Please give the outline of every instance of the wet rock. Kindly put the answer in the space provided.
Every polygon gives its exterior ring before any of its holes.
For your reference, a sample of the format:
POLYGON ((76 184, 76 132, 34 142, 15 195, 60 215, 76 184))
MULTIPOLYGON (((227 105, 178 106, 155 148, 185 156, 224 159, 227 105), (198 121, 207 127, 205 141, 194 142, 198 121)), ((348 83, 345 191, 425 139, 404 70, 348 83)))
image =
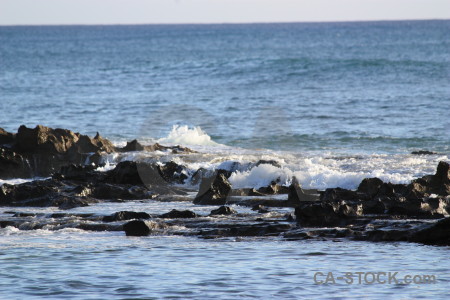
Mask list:
POLYGON ((259 224, 230 224, 218 225, 217 228, 202 231, 198 233, 204 237, 212 238, 221 237, 236 237, 243 236, 241 237, 262 236, 278 236, 294 227, 290 224, 281 224, 273 222, 264 222, 259 224))
POLYGON ((222 205, 226 203, 226 198, 229 193, 231 189, 231 185, 228 180, 224 174, 220 172, 216 172, 212 177, 207 178, 203 178, 197 195, 194 200, 194 204, 203 204, 222 205))
POLYGON ((351 204, 344 201, 339 203, 333 202, 305 203, 295 208, 295 212, 296 218, 298 223, 303 226, 324 227, 345 226, 355 219, 355 217, 362 215, 362 206, 351 204))
POLYGON ((269 211, 265 206, 258 204, 259 205, 254 205, 252 208, 253 211, 258 211, 258 213, 268 213, 269 211))
POLYGON ((259 160, 255 165, 256 167, 263 164, 268 164, 274 166, 278 168, 281 168, 281 165, 275 160, 259 160))
POLYGON ((410 233, 406 230, 401 230, 391 229, 387 230, 375 229, 377 230, 372 230, 367 232, 365 235, 364 240, 367 240, 375 242, 385 241, 386 242, 390 242, 407 241, 409 238, 410 233))
POLYGON ((303 190, 295 177, 294 176, 292 183, 289 187, 288 191, 288 202, 292 203, 293 204, 298 204, 302 202, 309 201, 315 201, 319 200, 319 196, 317 195, 307 193, 303 190))
POLYGON ((211 211, 210 215, 227 215, 236 214, 237 212, 233 208, 226 206, 222 206, 217 209, 211 211))
MULTIPOLYGON (((22 125, 15 136, 14 142, 11 146, 10 150, 23 158, 29 164, 23 165, 17 164, 11 167, 11 173, 21 171, 21 168, 26 168, 27 176, 48 176, 58 171, 63 166, 71 163, 78 164, 84 164, 92 153, 108 152, 109 153, 115 151, 114 147, 111 142, 103 138, 98 134, 93 138, 64 129, 54 129, 40 125, 32 129, 22 125)), ((0 174, 4 179, 6 175, 0 174)))
POLYGON ((450 245, 450 218, 449 217, 442 219, 435 223, 430 225, 426 225, 420 230, 411 234, 409 241, 421 243, 431 245, 450 245))
POLYGON ((416 155, 431 155, 438 154, 438 153, 426 150, 421 150, 419 151, 415 151, 411 152, 411 154, 416 155))
POLYGON ((10 144, 14 143, 15 139, 15 135, 11 133, 6 131, 2 128, 0 128, 0 145, 10 144))
POLYGON ((65 166, 62 166, 59 172, 53 175, 53 178, 60 179, 84 181, 92 181, 96 177, 103 177, 101 172, 94 172, 98 166, 94 164, 86 165, 80 165, 70 164, 65 166))
POLYGON ((118 149, 121 152, 125 152, 138 151, 142 151, 144 150, 144 146, 141 144, 135 139, 127 143, 126 146, 118 149))
POLYGON ((262 187, 258 189, 258 192, 264 194, 268 195, 281 194, 288 194, 289 192, 289 188, 284 186, 280 186, 277 182, 273 181, 272 181, 270 185, 266 187, 262 187))
POLYGON ((159 168, 160 173, 163 179, 168 182, 173 183, 183 184, 188 177, 185 173, 187 169, 183 166, 175 163, 176 162, 170 161, 161 166, 158 166, 159 168))
POLYGON ((33 174, 31 169, 26 159, 21 155, 9 149, 0 148, 0 178, 5 179, 20 178, 24 178, 31 177, 33 174))
POLYGON ((109 216, 105 216, 102 220, 105 222, 111 222, 127 220, 136 219, 150 219, 151 217, 150 215, 144 212, 123 211, 122 211, 113 214, 109 216))
POLYGON ((367 195, 371 198, 378 194, 380 189, 383 184, 382 180, 378 178, 365 178, 359 185, 357 189, 357 192, 366 194, 367 195))
POLYGON ((416 200, 424 198, 426 196, 428 196, 428 194, 426 194, 426 187, 416 182, 413 182, 407 186, 405 194, 407 200, 416 200))
POLYGON ((146 185, 147 187, 156 186, 167 186, 169 182, 183 183, 187 176, 181 172, 186 168, 175 163, 170 162, 162 166, 142 162, 124 161, 118 164, 113 170, 107 172, 107 177, 109 181, 113 183, 137 185, 146 185))
POLYGON ((124 161, 119 163, 118 163, 114 169, 108 172, 108 178, 111 182, 116 183, 123 184, 140 185, 144 184, 140 174, 138 170, 138 166, 136 162, 130 161, 124 161))
POLYGON ((344 200, 355 200, 355 201, 359 200, 362 196, 356 192, 354 191, 349 190, 340 188, 327 188, 320 196, 320 200, 330 202, 344 200))
POLYGON ((158 217, 163 218, 196 218, 198 215, 191 211, 187 210, 181 211, 174 209, 173 210, 167 213, 163 214, 158 217))
POLYGON ((371 214, 380 215, 385 213, 386 212, 386 208, 384 204, 381 200, 377 199, 378 200, 369 200, 361 202, 363 214, 371 214))
POLYGON ((140 220, 133 220, 123 225, 123 229, 125 232, 127 236, 148 236, 151 232, 150 228, 144 221, 140 220))
POLYGON ((207 175, 211 175, 211 171, 208 170, 204 168, 199 168, 198 170, 194 172, 194 173, 191 177, 191 183, 192 185, 196 185, 200 183, 203 177, 210 177, 207 175))
POLYGON ((155 195, 145 187, 141 186, 121 185, 111 184, 105 183, 101 183, 92 188, 92 196, 98 199, 109 200, 134 200, 149 199, 154 198, 155 195))
POLYGON ((239 189, 233 189, 230 191, 229 196, 262 196, 266 195, 262 193, 253 188, 243 188, 239 189))
POLYGON ((170 151, 175 154, 178 153, 194 153, 196 152, 186 147, 182 147, 178 145, 176 146, 164 146, 157 143, 153 144, 154 145, 145 146, 140 143, 135 139, 130 142, 129 143, 128 141, 126 146, 122 148, 117 148, 116 150, 120 152, 141 151, 146 151, 150 152, 159 151, 170 151))

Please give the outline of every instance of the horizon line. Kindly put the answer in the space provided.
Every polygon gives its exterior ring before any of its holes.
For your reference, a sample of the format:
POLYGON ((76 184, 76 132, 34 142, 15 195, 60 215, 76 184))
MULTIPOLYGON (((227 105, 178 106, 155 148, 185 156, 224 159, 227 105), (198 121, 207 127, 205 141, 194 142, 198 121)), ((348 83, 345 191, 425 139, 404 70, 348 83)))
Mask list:
POLYGON ((149 23, 87 23, 57 23, 27 24, 0 24, 0 27, 21 27, 44 26, 114 26, 143 26, 148 25, 152 26, 163 25, 235 25, 281 24, 308 24, 315 23, 313 24, 322 23, 362 23, 385 22, 401 22, 424 21, 450 21, 450 19, 436 18, 425 18, 423 19, 384 19, 362 20, 354 19, 356 20, 333 20, 313 21, 315 20, 307 21, 267 21, 245 22, 197 22, 199 23, 191 22, 183 22, 177 23, 171 22, 149 23))

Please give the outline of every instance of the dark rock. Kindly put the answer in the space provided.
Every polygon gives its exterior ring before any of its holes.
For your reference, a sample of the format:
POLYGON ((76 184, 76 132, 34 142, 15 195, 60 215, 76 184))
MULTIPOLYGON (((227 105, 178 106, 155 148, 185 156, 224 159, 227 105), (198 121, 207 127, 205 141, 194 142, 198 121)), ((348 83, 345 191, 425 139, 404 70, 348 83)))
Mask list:
POLYGON ((212 177, 207 178, 203 178, 197 195, 194 200, 194 204, 203 204, 222 205, 226 203, 226 199, 231 189, 231 185, 224 174, 220 172, 216 172, 212 177))
POLYGON ((123 225, 123 229, 125 232, 127 236, 148 236, 150 233, 150 228, 144 221, 140 220, 133 220, 123 225))
POLYGON ((10 144, 14 143, 15 139, 15 135, 6 131, 2 128, 0 128, 0 145, 10 144))
POLYGON ((412 234, 409 240, 413 242, 416 242, 431 245, 450 245, 450 218, 449 217, 442 219, 432 225, 428 225, 424 228, 412 234))
POLYGON ((140 151, 142 151, 144 150, 144 146, 141 144, 135 139, 130 142, 127 142, 127 144, 125 147, 121 148, 118 149, 122 152, 140 151))
POLYGON ((142 185, 143 181, 139 172, 138 169, 137 163, 132 161, 124 161, 117 164, 113 170, 108 171, 108 177, 111 182, 116 183, 123 184, 142 185))
POLYGON ((288 193, 289 191, 289 189, 284 188, 278 184, 274 181, 272 181, 270 185, 266 187, 262 187, 258 189, 258 193, 259 192, 263 194, 270 195, 288 193))
POLYGON ((122 148, 117 148, 117 151, 121 152, 140 151, 146 151, 150 152, 159 151, 170 151, 173 153, 194 153, 196 152, 188 148, 179 146, 164 146, 157 143, 153 144, 154 145, 145 146, 141 144, 136 140, 132 140, 134 141, 129 142, 128 141, 126 146, 122 148))
POLYGON ((32 129, 22 125, 19 129, 16 137, 17 149, 21 151, 30 153, 57 154, 65 154, 74 149, 78 153, 85 153, 101 151, 108 152, 114 152, 114 147, 111 142, 103 138, 98 134, 93 138, 64 129, 54 129, 39 125, 32 129))
MULTIPOLYGON (((48 176, 57 171, 63 166, 71 163, 78 164, 83 164, 91 157, 92 153, 108 152, 109 153, 115 151, 115 149, 111 142, 103 138, 98 134, 93 138, 63 129, 54 129, 39 125, 32 129, 22 125, 19 129, 15 137, 14 142, 10 150, 21 157, 23 162, 28 162, 26 165, 17 163, 11 166, 10 173, 26 171, 26 177, 37 176, 48 176)), ((5 178, 3 174, 0 173, 1 178, 5 178)))
POLYGON ((318 203, 316 204, 308 204, 300 206, 295 208, 295 213, 297 222, 303 226, 310 226, 314 227, 316 226, 321 227, 325 227, 345 225, 344 219, 335 212, 333 206, 329 203, 318 203))
POLYGON ((387 242, 388 241, 390 242, 407 241, 409 237, 409 231, 405 230, 399 230, 393 229, 385 230, 375 229, 377 230, 372 230, 367 232, 365 236, 366 236, 365 240, 367 240, 377 242, 383 241, 387 242))
POLYGON ((305 192, 301 187, 296 178, 294 177, 292 181, 292 184, 289 186, 288 201, 289 202, 293 204, 298 204, 305 201, 315 201, 319 200, 319 196, 317 195, 305 193, 305 192))
POLYGON ((113 214, 109 216, 105 216, 102 220, 105 222, 110 222, 127 220, 136 219, 150 219, 151 217, 150 215, 144 212, 123 211, 122 211, 113 214))
POLYGON ((53 176, 54 178, 72 180, 88 181, 89 177, 93 177, 99 173, 93 173, 98 166, 94 164, 88 165, 82 165, 68 164, 70 165, 62 166, 59 172, 53 176))
POLYGON ((129 161, 123 161, 118 164, 114 169, 107 172, 107 176, 109 181, 113 183, 125 184, 138 185, 145 185, 148 187, 155 185, 167 186, 167 182, 163 178, 156 164, 151 164, 139 162, 129 161))
POLYGON ((229 196, 263 196, 266 195, 258 191, 253 188, 242 188, 240 189, 232 189, 229 194, 229 196))
POLYGON ((173 210, 167 213, 163 214, 158 217, 163 218, 196 218, 197 216, 198 215, 193 212, 188 210, 181 211, 174 209, 173 210))
POLYGON ((237 213, 233 208, 226 206, 222 206, 217 209, 211 211, 210 215, 229 215, 237 213))
POLYGON ((361 204, 354 204, 344 201, 338 202, 327 202, 305 203, 302 204, 295 209, 295 213, 297 221, 301 226, 322 227, 345 226, 357 218, 355 217, 361 216, 363 211, 361 204))
POLYGON ((206 175, 211 172, 210 171, 204 168, 199 168, 198 170, 194 172, 194 173, 191 177, 191 183, 192 185, 196 185, 201 182, 202 178, 205 177, 210 177, 206 175))
POLYGON ((322 194, 321 192, 320 199, 322 201, 326 201, 330 202, 344 200, 353 200, 357 201, 361 198, 361 194, 358 194, 357 192, 345 189, 339 188, 327 188, 322 194))
POLYGON ((380 215, 385 213, 386 209, 384 204, 381 200, 377 199, 379 200, 370 200, 364 201, 360 204, 362 204, 362 210, 364 214, 373 214, 380 215))
POLYGON ((365 178, 359 185, 357 191, 357 192, 366 194, 367 195, 371 198, 378 194, 383 182, 381 179, 377 178, 365 178))
POLYGON ((187 175, 182 172, 185 172, 186 170, 185 166, 179 165, 172 161, 171 161, 161 166, 158 166, 161 175, 164 180, 171 183, 176 183, 183 184, 184 182, 188 177, 187 175))
POLYGON ((0 178, 5 179, 20 178, 24 178, 31 177, 33 174, 29 164, 26 158, 19 154, 9 149, 0 148, 0 178))
POLYGON ((422 199, 425 197, 426 193, 426 187, 421 185, 421 184, 414 182, 410 184, 407 187, 405 194, 406 199, 411 200, 415 200, 422 199))
POLYGON ((216 170, 215 170, 214 174, 217 175, 223 174, 227 180, 232 175, 233 171, 222 169, 218 169, 216 170))
POLYGON ((425 150, 421 150, 419 151, 415 151, 411 152, 411 154, 416 155, 431 155, 438 154, 438 153, 430 151, 425 150))
POLYGON ((256 167, 263 164, 268 164, 274 166, 278 168, 281 168, 281 166, 277 161, 273 160, 259 160, 255 165, 256 167))
MULTIPOLYGON (((396 195, 396 185, 389 183, 383 183, 379 188, 378 192, 376 195, 376 197, 395 197, 396 195)), ((402 192, 404 192, 404 189, 402 189, 402 192)), ((404 187, 404 185, 401 186, 404 187)))
POLYGON ((149 199, 155 197, 146 187, 142 186, 119 185, 113 184, 101 183, 93 187, 92 196, 99 199, 108 200, 114 200, 118 199, 127 200, 134 200, 149 199))

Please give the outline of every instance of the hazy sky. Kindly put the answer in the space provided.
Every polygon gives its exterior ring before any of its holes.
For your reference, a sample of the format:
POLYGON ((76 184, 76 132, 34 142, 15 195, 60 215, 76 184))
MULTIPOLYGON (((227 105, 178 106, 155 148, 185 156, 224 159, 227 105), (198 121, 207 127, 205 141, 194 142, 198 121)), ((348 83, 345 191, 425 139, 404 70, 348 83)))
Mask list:
POLYGON ((154 23, 230 23, 253 22, 286 22, 319 21, 372 20, 415 19, 450 19, 450 0, 0 0, 0 25, 33 24, 131 24, 154 23))

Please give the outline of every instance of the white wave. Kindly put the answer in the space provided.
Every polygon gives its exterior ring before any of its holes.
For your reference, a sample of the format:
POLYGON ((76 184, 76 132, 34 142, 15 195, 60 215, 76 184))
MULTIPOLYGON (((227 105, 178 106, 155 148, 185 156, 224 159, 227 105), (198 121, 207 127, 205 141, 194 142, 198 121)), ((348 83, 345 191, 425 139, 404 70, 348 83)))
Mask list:
POLYGON ((185 124, 184 126, 174 125, 171 131, 168 136, 160 139, 156 142, 163 144, 180 145, 192 145, 215 146, 220 145, 212 140, 210 136, 198 126, 191 128, 185 124))
POLYGON ((335 187, 340 187, 348 189, 356 189, 361 181, 365 178, 377 177, 385 182, 398 183, 408 183, 412 180, 427 174, 434 174, 437 163, 440 159, 448 160, 448 157, 432 158, 426 158, 407 155, 387 156, 389 155, 371 155, 359 158, 327 158, 318 156, 312 157, 300 157, 292 158, 284 165, 280 168, 266 164, 260 165, 249 170, 243 171, 237 171, 231 175, 229 179, 234 188, 255 187, 267 186, 272 181, 279 181, 280 184, 289 185, 294 175, 304 188, 312 188, 323 189, 335 187))
POLYGON ((287 184, 293 173, 288 169, 285 168, 281 169, 272 165, 267 164, 263 164, 244 172, 237 171, 230 176, 229 180, 233 187, 234 188, 238 188, 253 187, 257 188, 269 185, 271 181, 277 180, 283 184, 287 184))

